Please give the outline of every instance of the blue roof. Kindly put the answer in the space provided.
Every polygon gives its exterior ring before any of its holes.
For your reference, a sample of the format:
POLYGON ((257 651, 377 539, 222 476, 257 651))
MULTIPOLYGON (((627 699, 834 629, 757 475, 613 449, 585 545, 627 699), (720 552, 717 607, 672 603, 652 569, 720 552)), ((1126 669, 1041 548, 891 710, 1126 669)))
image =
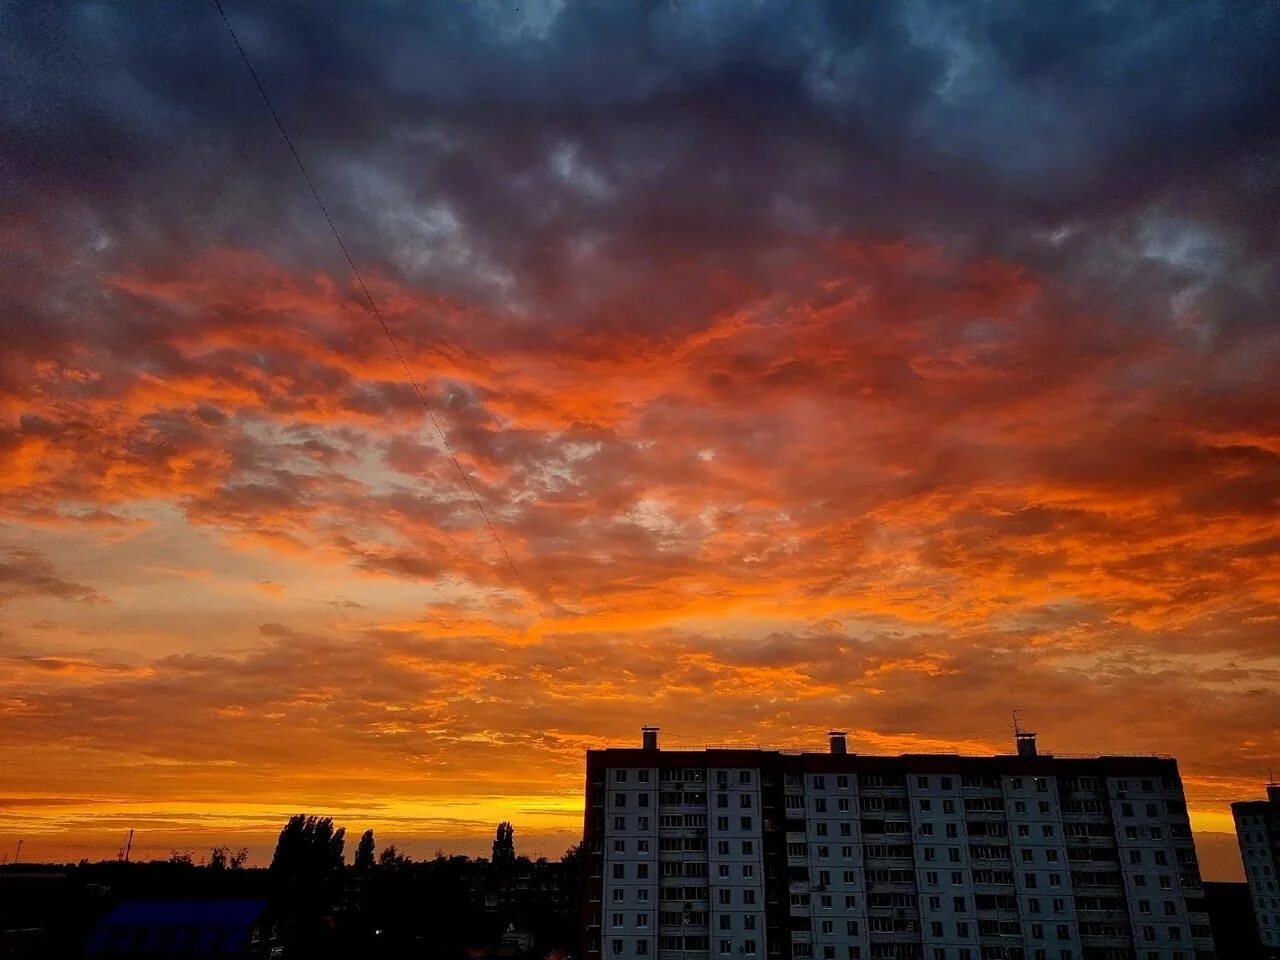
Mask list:
POLYGON ((121 903, 99 922, 87 945, 90 954, 128 952, 132 955, 145 955, 149 953, 208 955, 239 952, 244 947, 250 928, 259 921, 268 906, 265 899, 211 899, 207 900, 134 900, 121 903))

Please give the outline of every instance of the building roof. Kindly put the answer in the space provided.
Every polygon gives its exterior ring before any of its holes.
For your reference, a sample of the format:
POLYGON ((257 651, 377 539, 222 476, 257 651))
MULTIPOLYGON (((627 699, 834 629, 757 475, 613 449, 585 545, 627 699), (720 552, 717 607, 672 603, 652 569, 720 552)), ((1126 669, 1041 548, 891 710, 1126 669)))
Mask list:
POLYGON ((266 899, 245 899, 173 900, 165 899, 131 900, 120 904, 106 916, 102 922, 108 924, 151 925, 186 925, 249 926, 256 922, 267 906, 266 899))
POLYGON ((124 950, 133 955, 160 953, 172 956, 192 952, 204 955, 215 955, 220 952, 238 952, 252 927, 259 921, 267 908, 267 901, 261 899, 160 900, 129 900, 120 904, 101 920, 89 940, 86 951, 91 954, 108 954, 124 950))

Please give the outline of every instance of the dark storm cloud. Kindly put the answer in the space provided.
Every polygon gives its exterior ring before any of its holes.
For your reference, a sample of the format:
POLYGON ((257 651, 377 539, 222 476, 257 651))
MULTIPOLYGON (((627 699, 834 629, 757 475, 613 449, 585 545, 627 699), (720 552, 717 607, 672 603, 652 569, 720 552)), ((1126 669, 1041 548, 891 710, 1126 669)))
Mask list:
MULTIPOLYGON (((559 303, 575 262, 595 251, 614 260, 639 253, 641 272, 657 239, 711 267, 735 248, 774 233, 924 229, 953 241, 1005 248, 1029 243, 1022 234, 1164 205, 1172 217, 1235 223, 1225 243, 1247 260, 1274 248, 1276 105, 1280 92, 1280 11, 1272 4, 850 4, 709 2, 528 4, 226 5, 358 253, 388 259, 392 268, 499 298, 514 285, 559 303)), ((3 172, 21 188, 16 205, 29 211, 53 201, 81 243, 126 257, 142 246, 261 245, 285 261, 332 260, 331 246, 212 6, 197 4, 22 5, 8 9, 0 79, 5 84, 3 172)), ((1042 257, 1097 255, 1063 239, 1042 257)))

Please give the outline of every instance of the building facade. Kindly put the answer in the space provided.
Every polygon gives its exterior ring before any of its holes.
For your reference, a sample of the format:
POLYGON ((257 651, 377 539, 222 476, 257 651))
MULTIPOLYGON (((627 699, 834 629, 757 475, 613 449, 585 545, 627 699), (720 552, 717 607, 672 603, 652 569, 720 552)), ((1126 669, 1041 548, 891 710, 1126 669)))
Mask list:
POLYGON ((1280 957, 1280 784, 1273 782, 1266 786, 1267 799, 1232 803, 1232 810, 1258 929, 1265 956, 1280 957))
POLYGON ((848 753, 844 734, 830 734, 830 753, 809 753, 752 749, 659 750, 656 729, 646 728, 642 747, 588 751, 583 852, 587 867, 583 911, 585 957, 669 960, 1059 960, 1207 960, 1215 956, 1180 777, 1174 759, 1153 757, 1059 757, 1037 754, 1033 734, 1020 734, 1016 755, 985 757, 950 755, 865 756, 848 753))

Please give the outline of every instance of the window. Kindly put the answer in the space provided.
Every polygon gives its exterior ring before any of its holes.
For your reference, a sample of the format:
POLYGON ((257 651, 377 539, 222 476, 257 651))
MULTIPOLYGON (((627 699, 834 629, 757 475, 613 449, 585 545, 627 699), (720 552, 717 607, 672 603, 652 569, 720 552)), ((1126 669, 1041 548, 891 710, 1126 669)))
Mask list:
POLYGON ((621 816, 615 816, 613 822, 613 826, 614 830, 621 831, 625 831, 625 817, 621 816))
POLYGON ((641 839, 637 841, 637 852, 642 853, 648 853, 650 848, 648 839, 641 839))
POLYGON ((612 868, 612 874, 614 879, 625 879, 625 864, 614 864, 612 868))
POLYGON ((620 792, 615 794, 615 807, 626 807, 626 793, 620 792))
POLYGON ((721 939, 719 942, 719 953, 728 955, 732 953, 732 941, 728 939, 721 939))
POLYGON ((718 927, 721 930, 730 930, 732 926, 732 916, 729 914, 719 914, 718 927))
POLYGON ((955 896, 953 899, 953 908, 955 912, 964 912, 966 908, 966 898, 963 896, 955 896))
POLYGON ((753 914, 748 914, 744 916, 744 929, 749 930, 756 930, 756 916, 753 914))
POLYGON ((753 840, 743 840, 741 845, 742 855, 753 855, 753 840))
POLYGON ((757 952, 756 947, 756 941, 753 939, 744 940, 743 947, 744 953, 753 955, 757 952))
POLYGON ((611 953, 614 955, 621 955, 623 952, 623 941, 620 939, 615 939, 611 941, 611 953))
POLYGON ((750 905, 755 903, 755 890, 751 889, 746 889, 742 891, 742 903, 750 905))
POLYGON ((825 798, 815 798, 814 803, 814 810, 818 813, 825 813, 827 809, 825 798))
POLYGON ((636 943, 636 951, 637 955, 646 955, 648 952, 648 940, 638 940, 636 943))
POLYGON ((731 891, 723 888, 717 891, 717 901, 722 905, 729 905, 731 902, 731 891))
POLYGON ((638 773, 638 781, 642 783, 650 783, 650 770, 640 770, 638 773))
POLYGON ((612 902, 619 903, 623 901, 625 893, 622 888, 615 888, 612 892, 612 902))
POLYGON ((729 864, 720 864, 718 867, 718 876, 722 878, 728 878, 730 874, 730 868, 729 864))
POLYGON ((729 805, 729 799, 728 794, 722 793, 717 793, 717 808, 727 808, 729 805))
POLYGON ((741 870, 743 878, 752 878, 754 875, 754 866, 751 864, 743 864, 741 870))
POLYGON ((719 840, 717 843, 717 853, 721 856, 728 856, 730 852, 728 840, 719 840))
POLYGON ((748 793, 744 793, 740 795, 740 808, 745 809, 752 809, 752 795, 748 793))
POLYGON ((753 829, 752 817, 748 816, 742 816, 740 819, 740 829, 744 831, 749 831, 753 829))
POLYGON ((627 780, 627 771, 625 770, 619 769, 615 771, 615 782, 620 783, 625 783, 627 780))
POLYGON ((751 773, 749 770, 743 770, 738 772, 738 784, 750 784, 752 780, 751 773))
POLYGON ((625 840, 618 839, 614 841, 613 849, 615 853, 625 853, 625 840))
POLYGON ((620 927, 624 926, 625 920, 625 914, 620 912, 616 912, 611 915, 611 926, 616 927, 620 927))
POLYGON ((923 812, 931 812, 931 799, 921 799, 918 801, 919 805, 919 809, 923 812))

